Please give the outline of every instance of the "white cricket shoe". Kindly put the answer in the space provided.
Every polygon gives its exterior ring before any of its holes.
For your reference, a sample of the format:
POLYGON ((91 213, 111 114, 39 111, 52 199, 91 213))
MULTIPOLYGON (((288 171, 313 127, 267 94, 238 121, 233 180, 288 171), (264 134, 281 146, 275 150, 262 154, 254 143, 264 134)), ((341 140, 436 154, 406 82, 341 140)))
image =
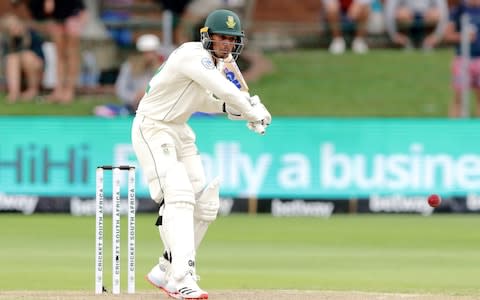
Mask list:
POLYGON ((331 42, 329 48, 329 52, 336 55, 345 53, 346 45, 344 38, 342 37, 335 37, 331 42))
POLYGON ((169 296, 176 299, 182 299, 175 290, 171 290, 167 289, 167 286, 169 274, 168 275, 169 262, 165 261, 164 263, 160 263, 154 266, 151 270, 145 277, 146 280, 154 286, 162 290, 169 296))
POLYGON ((178 281, 174 279, 169 280, 164 290, 171 291, 175 291, 175 294, 173 296, 169 294, 172 297, 179 299, 187 300, 202 299, 208 299, 208 293, 200 288, 197 283, 197 278, 194 274, 189 272, 182 279, 178 281))
POLYGON ((360 54, 364 54, 368 52, 369 50, 369 48, 367 44, 363 38, 358 38, 358 37, 354 39, 352 43, 352 49, 354 53, 360 54))

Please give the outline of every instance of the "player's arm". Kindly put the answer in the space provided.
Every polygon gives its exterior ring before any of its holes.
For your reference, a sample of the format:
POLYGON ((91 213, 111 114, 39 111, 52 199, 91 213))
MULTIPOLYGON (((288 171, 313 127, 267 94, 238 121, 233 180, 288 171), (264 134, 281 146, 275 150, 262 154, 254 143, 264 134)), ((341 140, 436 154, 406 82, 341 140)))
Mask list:
MULTIPOLYGON (((222 113, 226 113, 229 119, 234 120, 246 120, 241 114, 240 112, 230 107, 222 100, 217 98, 211 93, 207 93, 202 100, 202 104, 198 111, 206 113, 214 113, 218 114, 222 113)), ((243 92, 246 97, 250 97, 249 93, 243 92)))
MULTIPOLYGON (((220 68, 220 72, 240 90, 247 98, 252 106, 260 106, 264 110, 265 116, 261 123, 268 126, 271 122, 271 116, 266 107, 262 104, 258 95, 251 96, 249 93, 249 89, 247 84, 241 72, 236 63, 230 55, 230 58, 224 61, 224 65, 220 68)), ((225 102, 224 106, 224 110, 228 115, 229 119, 234 120, 247 120, 240 112, 229 106, 225 102)), ((253 124, 250 124, 249 128, 252 129, 253 124)))
POLYGON ((231 120, 241 120, 246 121, 245 117, 243 117, 241 113, 235 110, 230 107, 228 107, 224 100, 218 99, 209 93, 204 98, 202 102, 202 106, 201 106, 199 111, 205 113, 212 113, 217 114, 226 113, 228 118, 231 120))
POLYGON ((191 55, 189 56, 184 56, 184 60, 180 65, 180 72, 189 77, 206 89, 212 92, 215 96, 224 101, 229 106, 240 112, 248 121, 255 122, 262 121, 265 117, 264 110, 257 106, 252 106, 249 101, 249 98, 244 95, 236 86, 220 74, 213 63, 211 57, 204 55, 191 55))
MULTIPOLYGON (((230 107, 223 101, 213 96, 212 94, 208 93, 204 98, 201 108, 200 112, 213 113, 226 113, 230 120, 248 120, 242 113, 230 107)), ((262 111, 263 115, 262 119, 258 121, 249 121, 246 126, 251 130, 255 132, 263 135, 266 131, 266 127, 271 124, 271 116, 265 106, 261 103, 260 99, 257 95, 251 96, 247 91, 242 91, 242 94, 247 98, 249 102, 252 107, 256 106, 256 109, 262 111)))
POLYGON ((224 101, 221 100, 216 98, 212 95, 208 93, 209 94, 206 94, 202 102, 202 106, 200 107, 200 111, 206 113, 223 113, 225 112, 224 108, 225 106, 224 101))

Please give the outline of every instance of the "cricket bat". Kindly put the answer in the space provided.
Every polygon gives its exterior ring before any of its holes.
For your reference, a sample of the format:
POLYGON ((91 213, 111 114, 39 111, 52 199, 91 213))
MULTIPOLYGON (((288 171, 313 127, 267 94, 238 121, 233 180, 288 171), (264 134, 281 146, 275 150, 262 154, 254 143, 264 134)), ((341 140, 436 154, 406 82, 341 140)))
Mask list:
MULTIPOLYGON (((240 91, 244 92, 249 93, 249 88, 235 60, 230 56, 224 60, 220 70, 225 77, 237 87, 240 91)), ((247 127, 252 130, 258 133, 263 135, 265 132, 265 127, 259 122, 248 122, 247 127)), ((255 105, 251 101, 252 106, 255 105)))

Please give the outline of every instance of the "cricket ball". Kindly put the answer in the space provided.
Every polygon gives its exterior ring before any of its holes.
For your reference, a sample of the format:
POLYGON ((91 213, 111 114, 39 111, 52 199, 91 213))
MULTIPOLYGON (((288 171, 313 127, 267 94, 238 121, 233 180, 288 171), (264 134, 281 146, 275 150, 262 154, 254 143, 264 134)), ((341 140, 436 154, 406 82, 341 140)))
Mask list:
POLYGON ((436 194, 433 194, 428 197, 428 203, 430 206, 435 208, 439 206, 441 202, 441 200, 440 196, 436 194))

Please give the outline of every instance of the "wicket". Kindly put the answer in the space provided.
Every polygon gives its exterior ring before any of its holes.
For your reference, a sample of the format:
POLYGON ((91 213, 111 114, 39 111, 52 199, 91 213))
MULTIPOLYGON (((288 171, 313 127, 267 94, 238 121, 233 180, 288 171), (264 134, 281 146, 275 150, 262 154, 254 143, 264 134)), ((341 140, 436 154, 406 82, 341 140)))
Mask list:
POLYGON ((104 292, 103 279, 103 256, 104 248, 103 244, 104 236, 104 170, 112 170, 112 267, 112 294, 120 294, 120 200, 121 196, 120 177, 121 171, 128 171, 128 255, 127 259, 128 271, 128 293, 131 294, 135 293, 135 211, 136 207, 135 198, 135 166, 99 166, 96 170, 96 238, 95 261, 95 293, 100 294, 104 292))

